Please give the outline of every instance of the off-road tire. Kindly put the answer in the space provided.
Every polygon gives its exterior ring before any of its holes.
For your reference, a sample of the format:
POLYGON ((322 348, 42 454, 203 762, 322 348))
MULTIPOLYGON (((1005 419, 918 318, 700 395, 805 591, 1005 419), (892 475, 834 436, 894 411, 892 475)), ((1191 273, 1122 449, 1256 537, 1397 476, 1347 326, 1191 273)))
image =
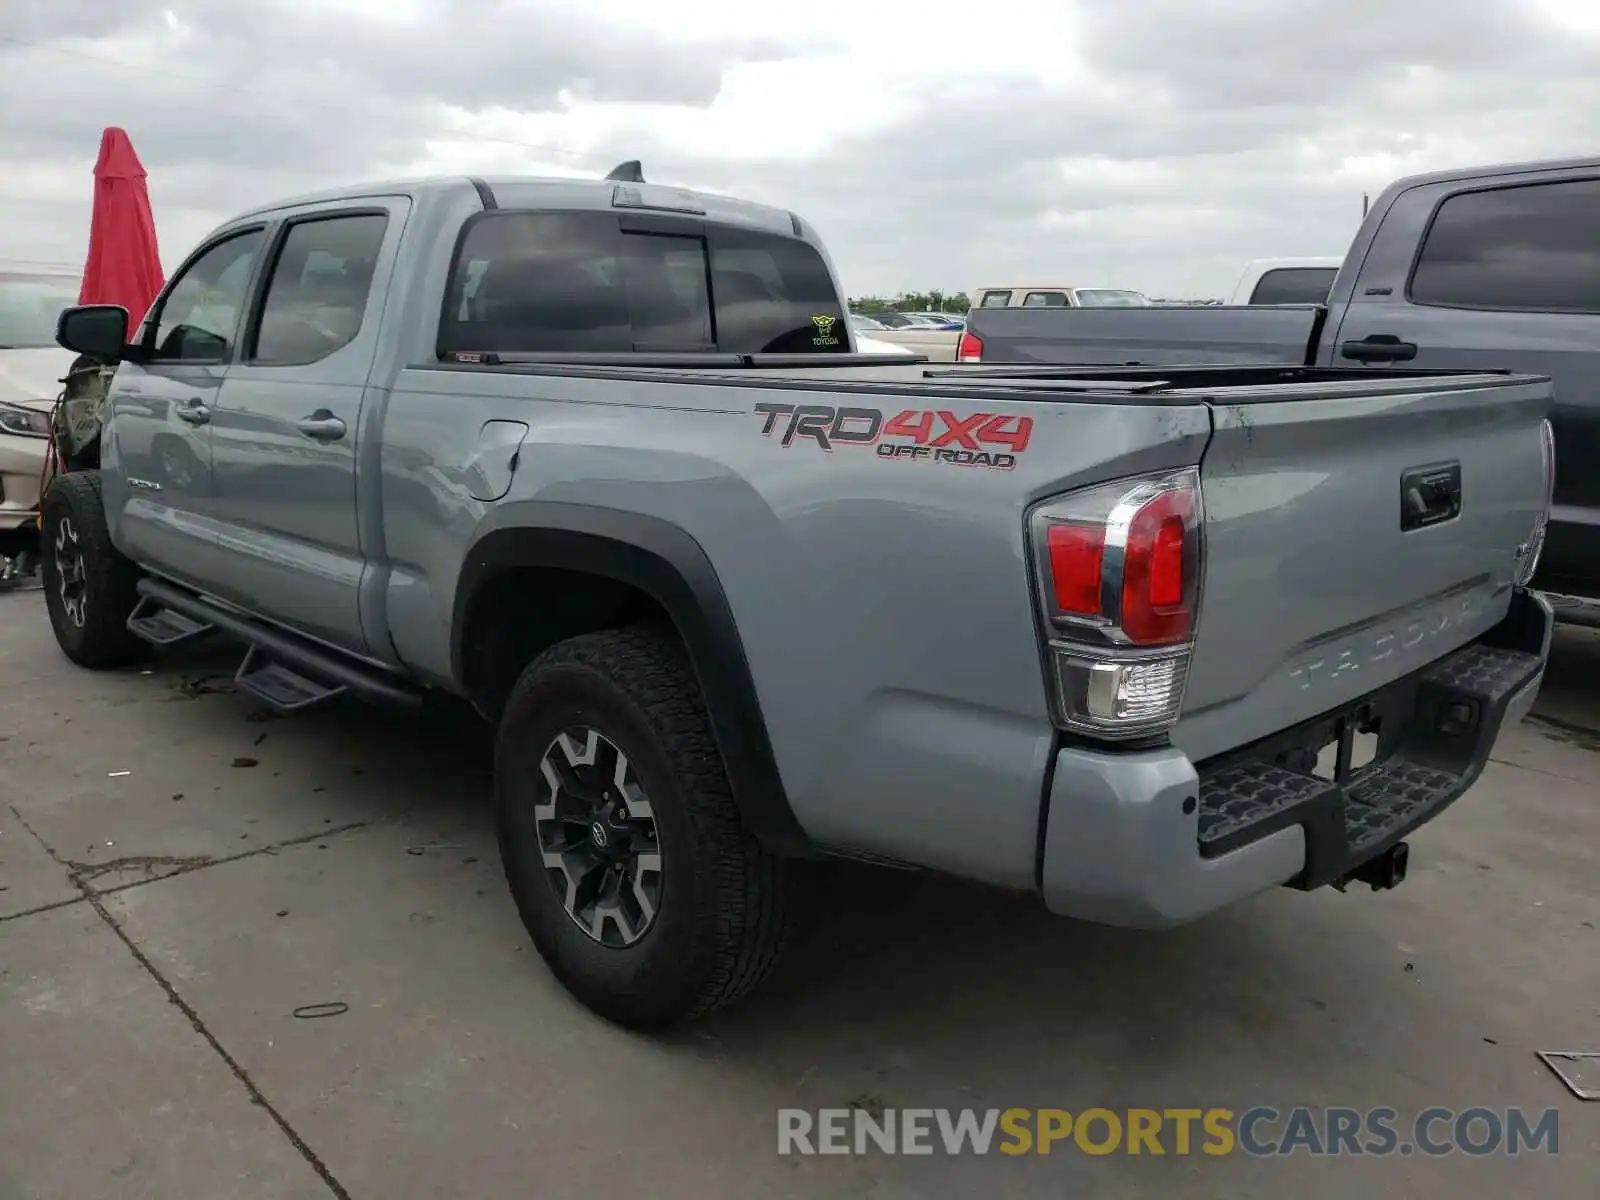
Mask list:
POLYGON ((140 573, 137 567, 114 547, 107 527, 99 472, 79 471, 58 475, 50 484, 40 504, 42 522, 39 569, 53 634, 66 657, 79 666, 95 670, 114 669, 142 659, 148 648, 127 629, 126 622, 139 600, 136 588, 140 573), (81 570, 83 606, 72 613, 63 588, 63 571, 78 574, 81 570))
POLYGON ((694 1019, 743 997, 770 972, 788 935, 783 903, 788 881, 785 861, 765 850, 741 823, 697 681, 679 642, 670 631, 635 627, 579 636, 553 646, 526 668, 510 694, 499 727, 494 765, 499 839, 504 869, 522 920, 542 957, 559 981, 586 1006, 614 1023, 651 1032, 694 1019), (534 812, 543 757, 560 731, 577 727, 593 728, 627 755, 653 811, 661 859, 660 894, 653 920, 633 944, 607 947, 592 937, 571 917, 544 864, 534 812))

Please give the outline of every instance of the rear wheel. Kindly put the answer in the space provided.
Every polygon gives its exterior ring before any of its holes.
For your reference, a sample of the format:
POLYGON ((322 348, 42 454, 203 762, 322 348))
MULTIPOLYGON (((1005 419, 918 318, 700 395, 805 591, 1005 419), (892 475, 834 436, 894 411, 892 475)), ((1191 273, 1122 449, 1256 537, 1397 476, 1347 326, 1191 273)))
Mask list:
POLYGON ((99 473, 84 471, 59 475, 51 482, 40 504, 42 527, 40 572, 52 629, 62 651, 74 663, 92 669, 110 669, 139 659, 146 647, 125 625, 138 601, 136 587, 139 569, 113 546, 106 523, 99 473))
POLYGON ((548 650, 524 671, 505 708, 496 749, 496 784, 501 851, 509 885, 533 942, 555 975, 579 1000, 606 1018, 636 1029, 659 1029, 709 1012, 741 997, 764 977, 777 959, 786 928, 782 909, 785 863, 765 851, 741 823, 692 670, 675 638, 655 630, 625 629, 575 637, 548 650))

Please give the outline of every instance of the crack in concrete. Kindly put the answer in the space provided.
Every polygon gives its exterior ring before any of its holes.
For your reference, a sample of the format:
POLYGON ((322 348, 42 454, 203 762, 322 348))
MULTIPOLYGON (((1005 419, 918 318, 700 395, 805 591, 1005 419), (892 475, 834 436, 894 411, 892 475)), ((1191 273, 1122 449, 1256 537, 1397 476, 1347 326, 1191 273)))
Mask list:
POLYGON ((230 855, 218 857, 197 856, 192 860, 155 858, 157 862, 185 863, 165 873, 96 890, 98 895, 109 895, 169 879, 195 871, 240 861, 262 855, 274 854, 281 850, 295 847, 367 827, 375 822, 371 820, 363 820, 325 828, 315 832, 230 855))
MULTIPOLYGON (((86 879, 72 872, 72 866, 36 831, 14 805, 9 808, 15 818, 51 859, 68 872, 73 884, 82 892, 82 901, 87 902, 140 966, 164 992, 169 1002, 180 1010, 192 1026, 244 1087, 252 1102, 266 1112, 291 1144, 338 1200, 352 1200, 349 1193, 290 1123, 272 1104, 244 1068, 226 1049, 211 1031, 194 1007, 188 1003, 148 956, 134 942, 105 905, 105 895, 92 891, 86 879)), ((189 866, 189 871, 224 860, 207 860, 204 864, 189 866)), ((241 858, 271 850, 266 848, 235 856, 241 858)), ((298 841, 309 841, 333 832, 325 831, 298 841)))
POLYGON ((0 916, 0 923, 8 922, 83 903, 85 898, 81 895, 69 899, 56 901, 17 912, 0 916))
POLYGON ((105 874, 127 870, 143 869, 148 877, 159 867, 177 867, 173 874, 209 865, 213 862, 212 856, 202 855, 183 857, 175 856, 145 855, 124 857, 102 863, 91 863, 65 859, 61 862, 68 870, 70 878, 76 883, 87 882, 105 874))

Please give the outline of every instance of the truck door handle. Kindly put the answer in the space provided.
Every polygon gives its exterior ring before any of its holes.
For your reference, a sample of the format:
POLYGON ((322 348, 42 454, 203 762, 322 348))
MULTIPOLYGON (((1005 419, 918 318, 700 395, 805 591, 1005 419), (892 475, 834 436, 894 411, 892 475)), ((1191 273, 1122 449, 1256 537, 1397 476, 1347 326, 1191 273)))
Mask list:
POLYGON ((196 397, 173 409, 174 415, 179 419, 189 424, 197 426, 208 424, 211 418, 211 410, 200 398, 196 397))
POLYGON ((1415 358, 1419 347, 1414 343, 1404 342, 1394 335, 1374 334, 1362 340, 1347 341, 1341 344, 1340 350, 1342 357, 1366 364, 1381 362, 1393 362, 1408 361, 1415 358))
POLYGON ((318 441, 335 441, 341 439, 348 429, 345 423, 326 409, 320 409, 297 423, 297 429, 304 435, 318 441))

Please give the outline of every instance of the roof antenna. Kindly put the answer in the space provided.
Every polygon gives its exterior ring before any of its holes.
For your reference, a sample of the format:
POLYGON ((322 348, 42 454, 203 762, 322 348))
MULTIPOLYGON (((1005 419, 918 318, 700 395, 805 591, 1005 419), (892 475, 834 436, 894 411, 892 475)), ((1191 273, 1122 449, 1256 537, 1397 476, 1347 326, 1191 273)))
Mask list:
POLYGON ((610 181, 641 183, 645 182, 640 160, 630 160, 622 163, 611 170, 604 178, 610 181))

